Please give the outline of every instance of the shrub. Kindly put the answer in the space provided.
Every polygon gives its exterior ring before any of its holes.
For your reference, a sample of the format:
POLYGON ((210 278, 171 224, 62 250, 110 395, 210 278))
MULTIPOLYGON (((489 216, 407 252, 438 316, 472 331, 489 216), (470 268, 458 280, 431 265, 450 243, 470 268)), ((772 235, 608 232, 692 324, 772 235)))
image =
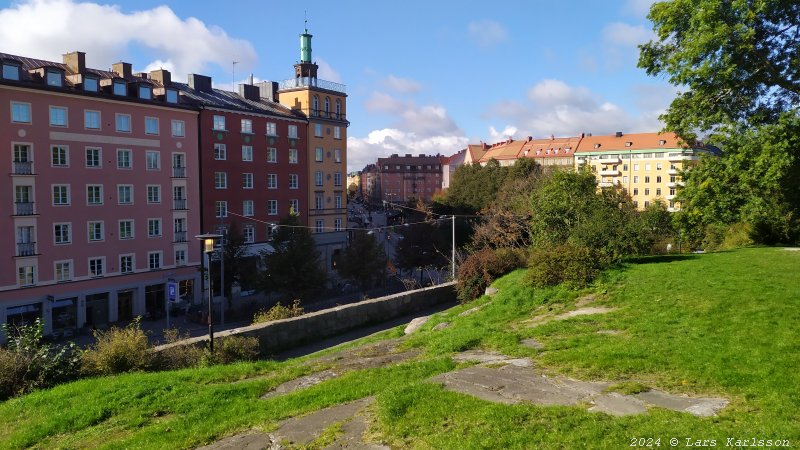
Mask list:
POLYGON ((732 225, 716 224, 706 225, 705 236, 702 243, 704 251, 714 251, 727 250, 752 245, 754 242, 752 238, 754 231, 754 227, 746 223, 737 223, 732 225))
POLYGON ((484 249, 469 255, 459 268, 456 287, 458 297, 461 302, 467 302, 479 297, 483 294, 485 290, 496 278, 524 265, 524 258, 521 251, 508 248, 494 250, 484 249))
MULTIPOLYGON (((204 348, 194 345, 176 345, 160 351, 154 355, 154 365, 161 370, 172 370, 193 367, 197 367, 207 359, 207 352, 204 348)), ((173 343, 190 338, 188 332, 182 336, 177 329, 170 329, 165 331, 165 339, 167 344, 173 343)))
POLYGON ((91 375, 100 375, 117 374, 127 372, 145 370, 151 365, 152 359, 147 336, 140 326, 140 318, 137 317, 133 322, 124 328, 113 327, 106 331, 95 331, 96 343, 82 353, 82 372, 91 375))
POLYGON ((259 340, 255 337, 229 336, 219 340, 217 348, 215 350, 214 360, 219 363, 228 364, 239 361, 252 361, 258 358, 259 354, 259 340))
POLYGON ((571 287, 584 287, 594 280, 606 264, 599 253, 589 248, 570 244, 562 244, 548 247, 532 249, 529 255, 528 264, 528 279, 534 287, 552 286, 564 283, 571 287))
POLYGON ((256 313, 253 319, 253 324, 256 324, 295 317, 304 314, 304 310, 300 305, 300 299, 295 299, 291 306, 287 307, 282 305, 280 302, 268 310, 262 310, 256 313))

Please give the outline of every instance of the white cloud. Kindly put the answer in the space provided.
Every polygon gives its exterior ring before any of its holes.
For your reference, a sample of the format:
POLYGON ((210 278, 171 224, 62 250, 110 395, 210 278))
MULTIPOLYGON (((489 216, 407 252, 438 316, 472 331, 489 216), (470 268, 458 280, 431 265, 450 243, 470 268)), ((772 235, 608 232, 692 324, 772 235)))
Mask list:
POLYGON ((422 86, 419 82, 406 78, 396 77, 393 75, 389 75, 386 80, 383 81, 384 86, 395 92, 403 94, 411 94, 421 91, 422 86))
POLYGON ((498 132, 494 126, 489 126, 489 133, 492 141, 496 141, 505 139, 509 137, 517 137, 518 128, 512 125, 507 125, 503 130, 499 131, 498 132))
POLYGON ((380 92, 373 92, 364 104, 366 110, 370 112, 389 113, 393 113, 397 114, 409 107, 409 105, 387 94, 380 92))
POLYGON ((635 47, 648 41, 654 37, 653 32, 640 25, 632 25, 621 22, 614 22, 606 25, 603 30, 603 37, 604 41, 610 44, 635 47))
POLYGON ((504 26, 497 22, 489 20, 483 20, 468 23, 468 31, 470 36, 477 45, 482 48, 489 48, 508 40, 508 32, 504 26))
POLYGON ((120 7, 68 0, 24 0, 0 11, 0 40, 5 47, 21 55, 57 61, 61 61, 61 55, 70 51, 78 50, 87 52, 87 66, 97 68, 106 68, 126 55, 129 48, 134 45, 155 51, 165 59, 151 62, 146 68, 171 67, 178 81, 190 72, 203 73, 211 63, 226 69, 233 60, 239 61, 242 69, 248 70, 256 65, 257 57, 253 46, 245 40, 231 38, 220 28, 207 25, 195 18, 180 19, 168 6, 159 6, 152 9, 127 13, 122 11, 120 7))
POLYGON ((332 66, 323 59, 317 59, 316 62, 319 66, 318 73, 318 78, 338 83, 342 83, 342 77, 338 72, 334 70, 332 66))

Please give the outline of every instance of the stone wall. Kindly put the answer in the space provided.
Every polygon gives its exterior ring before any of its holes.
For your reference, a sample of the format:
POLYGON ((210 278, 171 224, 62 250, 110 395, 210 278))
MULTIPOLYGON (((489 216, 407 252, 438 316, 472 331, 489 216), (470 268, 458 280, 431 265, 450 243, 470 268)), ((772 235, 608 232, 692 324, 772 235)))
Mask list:
MULTIPOLYGON (((215 339, 231 336, 253 336, 259 339, 261 354, 268 355, 302 344, 333 336, 357 328, 390 320, 414 312, 427 309, 438 304, 456 302, 455 282, 445 284, 339 306, 306 314, 302 316, 223 331, 215 333, 215 339)), ((195 345, 209 341, 206 335, 179 342, 155 347, 156 351, 176 345, 195 345)))

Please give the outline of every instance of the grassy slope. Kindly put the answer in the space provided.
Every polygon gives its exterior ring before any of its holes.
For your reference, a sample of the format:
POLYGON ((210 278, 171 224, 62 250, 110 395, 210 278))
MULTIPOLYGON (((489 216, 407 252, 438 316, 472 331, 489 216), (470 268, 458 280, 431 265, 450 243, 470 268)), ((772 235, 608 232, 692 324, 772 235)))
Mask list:
MULTIPOLYGON (((305 390, 266 401, 258 397, 281 382, 315 370, 306 363, 308 358, 281 363, 265 362, 154 374, 136 374, 81 381, 0 404, 0 447, 78 448, 82 447, 191 448, 239 430, 273 428, 277 420, 368 395, 377 395, 377 429, 393 446, 427 448, 485 448, 576 447, 619 448, 628 445, 631 437, 660 437, 666 441, 671 437, 723 440, 727 437, 784 438, 800 443, 800 341, 797 336, 800 329, 800 253, 778 249, 748 249, 731 252, 686 257, 675 260, 652 258, 611 271, 595 288, 600 304, 620 308, 612 314, 580 317, 527 329, 521 322, 535 314, 570 309, 577 294, 559 289, 534 290, 525 286, 522 270, 497 281, 500 292, 485 308, 467 317, 456 317, 459 312, 490 300, 485 298, 437 315, 407 345, 427 349, 422 360, 391 367, 358 372, 305 390), (492 404, 424 382, 431 375, 453 369, 449 353, 478 346, 497 349, 508 354, 534 357, 538 368, 583 379, 628 380, 674 392, 725 396, 733 401, 717 418, 699 418, 658 409, 645 416, 618 418, 574 408, 492 404), (534 336, 547 346, 543 353, 519 345, 518 340, 534 336), (453 325, 439 332, 429 331, 436 323, 449 321, 453 325), (621 335, 597 334, 597 330, 623 330, 621 335), (229 382, 254 376, 263 376, 234 384, 229 382)), ((397 336, 401 331, 394 329, 383 336, 397 336)))

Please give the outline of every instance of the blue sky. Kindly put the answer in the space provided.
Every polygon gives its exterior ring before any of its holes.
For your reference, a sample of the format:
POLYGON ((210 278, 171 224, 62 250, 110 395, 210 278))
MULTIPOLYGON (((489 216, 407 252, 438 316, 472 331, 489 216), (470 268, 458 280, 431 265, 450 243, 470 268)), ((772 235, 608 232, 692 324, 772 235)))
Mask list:
POLYGON ((452 154, 469 143, 500 141, 509 136, 516 138, 577 135, 582 132, 601 133, 657 131, 661 126, 657 118, 677 92, 663 80, 649 77, 636 66, 638 52, 636 45, 652 38, 651 26, 645 15, 652 0, 582 1, 400 1, 213 2, 195 1, 163 2, 148 0, 91 3, 74 0, 28 0, 3 4, 0 13, 0 51, 58 61, 62 52, 85 50, 90 67, 107 68, 119 59, 132 63, 135 71, 163 67, 172 70, 174 79, 185 81, 189 72, 211 75, 217 88, 230 89, 232 82, 232 61, 237 61, 235 76, 237 84, 252 72, 257 80, 278 80, 293 77, 293 65, 299 58, 299 40, 305 11, 313 38, 313 58, 320 66, 320 77, 345 84, 348 92, 349 145, 348 170, 357 170, 378 157, 394 153, 452 154))

